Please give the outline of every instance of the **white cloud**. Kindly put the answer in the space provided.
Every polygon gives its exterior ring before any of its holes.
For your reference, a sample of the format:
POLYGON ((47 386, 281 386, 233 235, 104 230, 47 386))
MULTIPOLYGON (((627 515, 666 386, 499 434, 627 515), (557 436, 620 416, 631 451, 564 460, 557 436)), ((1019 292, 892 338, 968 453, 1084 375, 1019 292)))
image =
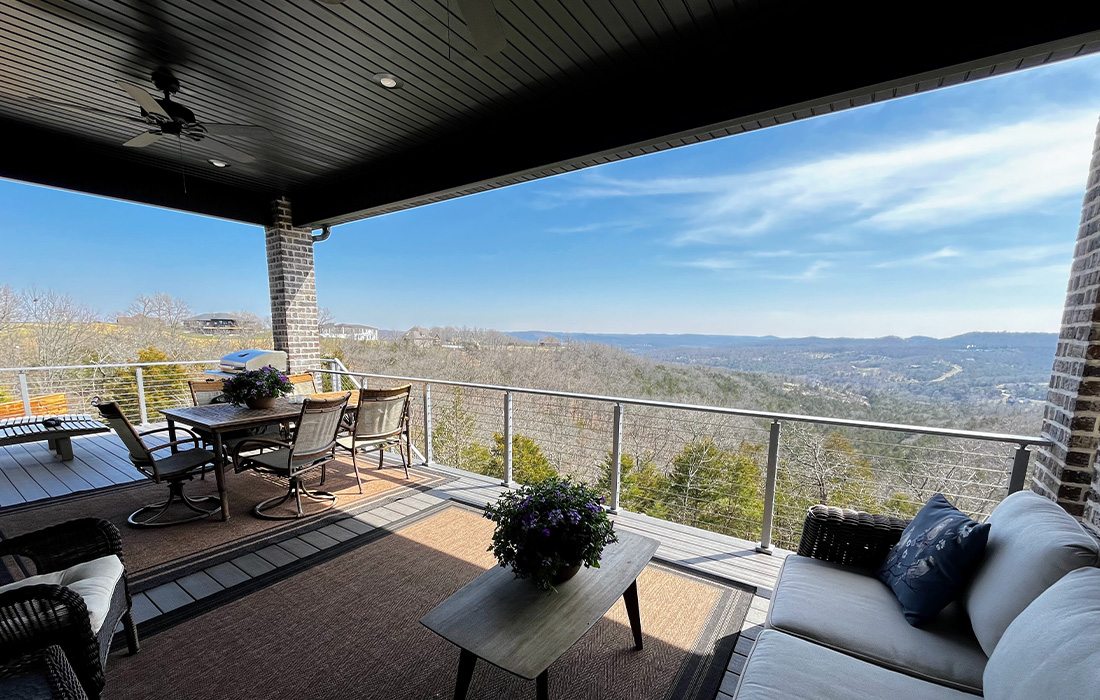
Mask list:
POLYGON ((885 261, 872 265, 872 267, 882 269, 887 268, 910 267, 917 267, 934 263, 943 260, 962 257, 963 253, 955 248, 949 247, 944 247, 940 249, 926 254, 911 257, 885 261))
POLYGON ((832 267, 832 263, 824 260, 819 260, 810 264, 806 269, 799 273, 791 274, 774 274, 765 276, 771 279, 790 281, 808 282, 821 278, 824 271, 832 267))
POLYGON ((939 131, 917 136, 903 144, 887 143, 881 146, 757 172, 703 177, 679 177, 633 180, 593 174, 569 196, 596 197, 691 197, 683 207, 688 225, 672 239, 677 243, 721 243, 781 229, 803 221, 837 220, 837 228, 867 227, 878 230, 934 229, 1032 209, 1053 199, 1082 192, 1087 173, 1097 113, 1090 109, 1034 118, 1002 126, 978 125, 968 131, 939 131))

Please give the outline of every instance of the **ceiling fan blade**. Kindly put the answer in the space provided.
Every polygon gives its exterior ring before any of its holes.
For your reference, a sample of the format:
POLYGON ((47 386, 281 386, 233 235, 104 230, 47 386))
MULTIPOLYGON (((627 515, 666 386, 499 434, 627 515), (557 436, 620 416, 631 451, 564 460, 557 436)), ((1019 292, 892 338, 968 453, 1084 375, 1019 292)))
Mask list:
POLYGON ((123 144, 124 147, 141 148, 146 147, 156 142, 163 136, 159 131, 148 131, 137 135, 123 144))
POLYGON ((233 161, 241 163, 250 163, 255 161, 255 157, 243 151, 223 142, 217 140, 208 135, 201 139, 200 143, 204 144, 209 148, 228 158, 233 161))
POLYGON ((200 125, 208 134, 216 136, 234 136, 254 138, 267 138, 271 137, 271 132, 266 127, 255 125, 202 122, 200 125))
POLYGON ((159 116, 168 119, 172 119, 169 115, 153 97, 153 96, 138 86, 119 80, 115 83, 130 95, 147 113, 159 116))
POLYGON ((499 53, 506 47, 507 43, 503 25, 492 0, 456 0, 464 21, 469 29, 472 41, 479 53, 486 56, 499 53))

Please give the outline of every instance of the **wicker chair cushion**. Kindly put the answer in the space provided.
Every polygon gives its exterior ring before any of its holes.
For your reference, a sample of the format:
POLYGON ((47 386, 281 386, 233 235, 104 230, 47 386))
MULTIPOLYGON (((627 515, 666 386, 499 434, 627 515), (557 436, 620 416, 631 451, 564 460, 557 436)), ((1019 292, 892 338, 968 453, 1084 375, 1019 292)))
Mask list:
POLYGON ((985 674, 986 697, 998 700, 1030 700, 1036 698, 1066 698, 1094 696, 1100 686, 1100 569, 1089 568, 1073 571, 1051 586, 1024 610, 1007 628, 989 661, 985 674))
POLYGON ((941 494, 935 494, 922 508, 905 529, 877 572, 878 578, 891 588, 901 604, 905 618, 911 624, 919 626, 931 620, 949 603, 962 593, 983 556, 990 526, 976 522, 957 509, 941 494))
POLYGON ((0 587, 0 593, 27 585, 47 584, 65 586, 82 597, 87 607, 92 631, 97 634, 109 612, 114 592, 124 573, 123 562, 115 555, 109 555, 78 564, 61 571, 35 575, 0 587))
POLYGON ((988 519, 991 527, 984 561, 976 574, 965 599, 976 637, 987 655, 991 655, 1009 624, 1045 590, 1069 572, 1085 566, 1095 566, 1100 560, 1100 551, 1095 540, 1085 532, 1081 525, 1058 505, 1035 493, 1024 491, 1010 495, 997 506, 988 519))
POLYGON ((844 652, 881 666, 902 671, 939 684, 973 692, 981 692, 982 675, 987 659, 971 632, 968 620, 958 605, 951 605, 924 628, 916 628, 907 623, 897 600, 889 588, 873 576, 848 567, 792 554, 785 561, 773 597, 767 620, 768 626, 844 652))
POLYGON ((757 639, 744 668, 734 697, 738 700, 775 700, 779 698, 804 698, 858 700, 881 700, 885 698, 912 700, 974 700, 974 695, 891 671, 838 652, 774 630, 764 630, 757 639))

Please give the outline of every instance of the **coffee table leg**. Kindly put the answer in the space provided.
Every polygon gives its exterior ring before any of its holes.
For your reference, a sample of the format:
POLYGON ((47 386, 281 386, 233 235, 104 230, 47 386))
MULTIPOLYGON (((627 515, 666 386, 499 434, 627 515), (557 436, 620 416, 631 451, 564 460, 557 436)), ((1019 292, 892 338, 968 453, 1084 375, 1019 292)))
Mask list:
POLYGON ((213 447, 215 455, 215 475, 218 492, 221 503, 222 519, 223 522, 228 521, 230 517, 228 496, 225 485, 225 463, 222 439, 221 433, 213 432, 213 447))
POLYGON ((636 650, 641 650, 643 646, 637 583, 636 579, 624 592, 623 597, 630 623, 636 650))
POLYGON ((70 461, 74 459, 71 438, 67 436, 65 437, 57 438, 55 443, 56 445, 57 453, 60 457, 61 461, 70 461))
POLYGON ((477 658, 473 653, 463 649, 461 651, 454 696, 454 700, 465 700, 472 677, 477 658))
POLYGON ((537 676, 536 681, 536 700, 549 700, 548 683, 548 669, 537 676))

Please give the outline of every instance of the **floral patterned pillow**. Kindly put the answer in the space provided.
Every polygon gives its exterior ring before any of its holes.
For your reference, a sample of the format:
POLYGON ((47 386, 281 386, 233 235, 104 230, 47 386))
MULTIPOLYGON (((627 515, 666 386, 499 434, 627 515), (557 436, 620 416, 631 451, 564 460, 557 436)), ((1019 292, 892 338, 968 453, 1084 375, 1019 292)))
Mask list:
POLYGON ((904 530, 898 542, 891 550, 876 576, 890 587, 901 605, 906 620, 913 626, 919 626, 931 620, 949 603, 961 594, 983 557, 991 525, 976 522, 957 509, 941 494, 935 494, 904 530))

